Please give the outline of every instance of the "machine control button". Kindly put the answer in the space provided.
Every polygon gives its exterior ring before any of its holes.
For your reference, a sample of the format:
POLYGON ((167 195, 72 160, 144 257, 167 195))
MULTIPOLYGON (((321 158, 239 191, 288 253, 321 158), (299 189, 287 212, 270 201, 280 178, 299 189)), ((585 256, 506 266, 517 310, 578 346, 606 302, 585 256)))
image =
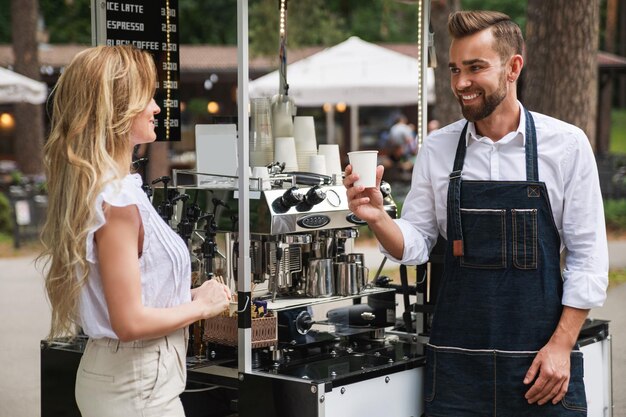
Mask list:
POLYGON ((297 220, 297 225, 303 228, 310 229, 315 229, 323 227, 329 224, 331 220, 328 216, 320 214, 314 214, 316 215, 311 215, 303 217, 297 220))
POLYGON ((356 225, 363 225, 367 224, 366 221, 365 221, 361 219, 353 213, 351 213, 346 217, 346 221, 356 225))

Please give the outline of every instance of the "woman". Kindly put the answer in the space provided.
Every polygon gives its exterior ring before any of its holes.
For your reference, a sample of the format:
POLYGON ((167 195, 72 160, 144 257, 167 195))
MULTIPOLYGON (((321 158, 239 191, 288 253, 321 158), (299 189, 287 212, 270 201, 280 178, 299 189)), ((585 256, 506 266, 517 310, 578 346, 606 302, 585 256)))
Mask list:
POLYGON ((190 258, 185 244, 158 215, 141 189, 141 180, 137 174, 129 175, 133 146, 156 140, 153 117, 161 111, 153 99, 156 82, 156 70, 151 55, 130 47, 101 47, 85 50, 76 56, 61 76, 54 91, 51 134, 44 148, 49 195, 49 212, 42 236, 49 265, 45 285, 53 311, 50 338, 76 333, 78 325, 90 337, 77 373, 76 400, 83 416, 185 416, 179 397, 185 386, 186 328, 190 323, 219 314, 228 307, 230 296, 228 288, 214 281, 205 282, 201 287, 190 291, 190 258))

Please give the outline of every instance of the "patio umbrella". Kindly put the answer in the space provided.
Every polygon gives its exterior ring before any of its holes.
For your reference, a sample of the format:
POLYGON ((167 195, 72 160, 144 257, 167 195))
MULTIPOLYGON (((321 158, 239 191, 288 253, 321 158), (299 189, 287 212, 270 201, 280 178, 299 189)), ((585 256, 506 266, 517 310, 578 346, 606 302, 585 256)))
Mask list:
POLYGON ((34 104, 40 104, 46 101, 48 93, 48 89, 46 84, 32 79, 4 68, 0 67, 0 103, 7 103, 26 102, 34 104))
MULTIPOLYGON (((371 106, 379 105, 383 106, 415 104, 419 102, 418 87, 419 63, 417 59, 362 40, 357 37, 352 37, 341 43, 289 65, 288 72, 289 96, 293 98, 297 106, 307 107, 320 106, 326 103, 345 103, 355 108, 366 105, 371 106)), ((278 70, 249 82, 250 97, 272 96, 278 92, 279 80, 278 70)), ((428 87, 427 91, 429 104, 434 102, 434 75, 431 68, 427 74, 428 87)), ((351 117, 352 131, 356 133, 357 117, 351 117)))

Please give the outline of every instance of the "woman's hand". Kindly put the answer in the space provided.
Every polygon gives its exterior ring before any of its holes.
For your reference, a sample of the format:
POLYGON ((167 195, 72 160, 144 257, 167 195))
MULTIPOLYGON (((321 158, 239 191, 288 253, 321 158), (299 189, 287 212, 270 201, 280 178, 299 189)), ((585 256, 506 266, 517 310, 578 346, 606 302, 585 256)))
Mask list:
POLYGON ((205 282, 199 287, 192 289, 192 302, 202 305, 202 319, 213 317, 228 309, 231 296, 230 290, 227 286, 217 282, 217 281, 213 279, 205 282))
POLYGON ((376 187, 370 188, 366 188, 362 186, 357 186, 354 184, 359 178, 358 174, 352 173, 352 168, 350 164, 346 168, 343 183, 347 190, 348 205, 350 210, 357 216, 368 223, 374 223, 387 216, 383 206, 383 197, 380 191, 380 184, 383 174, 385 168, 381 165, 377 166, 376 177, 376 187))

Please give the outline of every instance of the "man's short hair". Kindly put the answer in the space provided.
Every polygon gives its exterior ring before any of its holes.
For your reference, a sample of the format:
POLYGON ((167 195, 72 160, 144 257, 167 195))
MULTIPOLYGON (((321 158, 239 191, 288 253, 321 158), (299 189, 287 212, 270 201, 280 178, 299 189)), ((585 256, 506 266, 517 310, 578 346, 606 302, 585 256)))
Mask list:
POLYGON ((521 30, 517 24, 511 20, 509 16, 503 13, 494 11, 458 11, 450 14, 448 21, 448 30, 450 35, 453 39, 457 39, 472 35, 486 29, 491 29, 495 40, 494 48, 501 57, 502 63, 515 54, 523 55, 524 42, 521 30))

